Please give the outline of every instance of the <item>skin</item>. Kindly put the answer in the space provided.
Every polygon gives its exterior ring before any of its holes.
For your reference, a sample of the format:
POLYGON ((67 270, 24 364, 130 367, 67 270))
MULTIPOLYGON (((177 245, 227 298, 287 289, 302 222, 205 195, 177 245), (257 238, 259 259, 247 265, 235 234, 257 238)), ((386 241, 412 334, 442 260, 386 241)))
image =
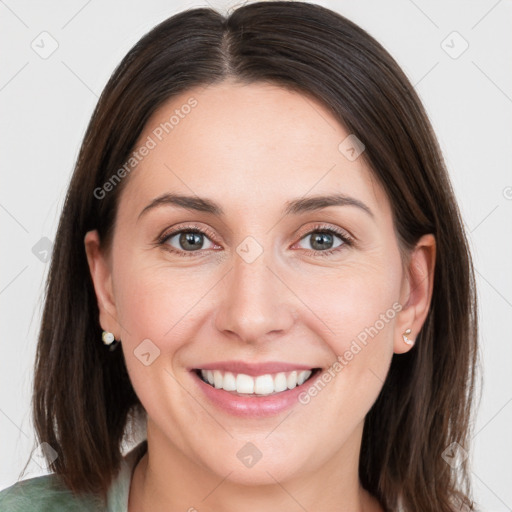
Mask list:
POLYGON ((130 489, 129 512, 194 509, 205 511, 382 511, 380 504, 361 487, 357 474, 364 418, 381 390, 393 355, 408 351, 401 334, 410 327, 413 340, 425 321, 432 294, 436 242, 431 234, 421 238, 403 267, 394 230, 389 200, 362 157, 350 162, 337 147, 349 135, 322 104, 304 95, 270 84, 241 85, 227 80, 220 84, 190 90, 164 104, 148 121, 136 147, 193 95, 199 104, 132 170, 121 196, 111 253, 103 253, 97 231, 88 231, 84 241, 99 306, 101 327, 120 339, 132 385, 147 412, 148 452, 135 468, 130 489), (298 403, 284 413, 264 418, 239 418, 217 409, 198 389, 187 368, 219 360, 278 361, 328 368, 365 328, 371 326, 397 302, 403 307, 306 406, 298 403), (375 217, 354 206, 337 206, 283 217, 281 210, 287 200, 336 192, 346 194, 366 203, 375 217), (207 197, 223 207, 224 218, 167 205, 136 218, 146 205, 165 191, 207 197), (190 257, 180 257, 164 247, 190 254, 175 235, 161 246, 153 244, 156 238, 177 224, 182 230, 193 225, 212 231, 190 257), (343 245, 337 234, 328 248, 340 247, 339 251, 322 258, 312 236, 318 223, 343 230, 355 238, 355 245, 343 245), (260 257, 248 264, 235 250, 250 235, 264 248, 260 257), (147 367, 133 353, 141 341, 148 338, 160 349, 160 355, 147 367), (262 458, 249 469, 235 455, 249 441, 262 452, 262 458))

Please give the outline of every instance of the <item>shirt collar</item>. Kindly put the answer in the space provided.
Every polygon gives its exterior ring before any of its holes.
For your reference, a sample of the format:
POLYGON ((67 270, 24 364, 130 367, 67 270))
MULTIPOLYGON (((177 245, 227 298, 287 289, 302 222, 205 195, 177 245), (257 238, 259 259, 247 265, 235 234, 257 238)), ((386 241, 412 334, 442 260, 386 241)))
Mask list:
POLYGON ((122 458, 120 470, 110 486, 107 496, 107 512, 128 512, 128 503, 131 479, 134 469, 138 462, 147 451, 147 438, 133 448, 122 458))

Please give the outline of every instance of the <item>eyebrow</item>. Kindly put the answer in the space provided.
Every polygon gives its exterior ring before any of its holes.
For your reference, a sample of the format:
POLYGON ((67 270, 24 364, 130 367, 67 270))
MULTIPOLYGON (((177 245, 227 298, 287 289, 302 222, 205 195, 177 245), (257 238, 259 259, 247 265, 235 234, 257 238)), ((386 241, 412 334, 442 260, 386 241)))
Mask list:
MULTIPOLYGON (((362 210, 373 218, 375 218, 373 213, 369 207, 361 201, 355 198, 342 194, 334 194, 330 195, 321 195, 287 201, 283 209, 283 215, 298 215, 306 212, 318 210, 332 206, 353 206, 362 210)), ((190 210, 202 212, 214 215, 220 217, 224 217, 224 212, 221 206, 210 199, 173 193, 164 193, 151 201, 140 213, 137 220, 146 213, 153 209, 164 206, 175 206, 190 210)))

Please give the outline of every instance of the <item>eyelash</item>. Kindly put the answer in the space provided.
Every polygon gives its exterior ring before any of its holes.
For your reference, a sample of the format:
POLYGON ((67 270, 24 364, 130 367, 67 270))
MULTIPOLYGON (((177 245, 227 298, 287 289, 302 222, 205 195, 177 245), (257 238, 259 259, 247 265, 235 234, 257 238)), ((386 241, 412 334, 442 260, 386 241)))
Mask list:
MULTIPOLYGON (((344 246, 354 246, 354 238, 349 235, 345 232, 329 226, 320 224, 315 226, 301 237, 299 241, 312 234, 318 232, 337 235, 344 243, 335 248, 321 251, 316 250, 303 249, 308 253, 313 256, 327 257, 343 249, 344 246)), ((163 246, 165 250, 182 257, 191 257, 196 256, 199 251, 180 251, 170 246, 166 243, 170 238, 177 234, 185 232, 201 234, 213 241, 214 235, 210 230, 193 225, 185 228, 181 227, 168 233, 165 233, 158 238, 156 242, 158 246, 163 246)))

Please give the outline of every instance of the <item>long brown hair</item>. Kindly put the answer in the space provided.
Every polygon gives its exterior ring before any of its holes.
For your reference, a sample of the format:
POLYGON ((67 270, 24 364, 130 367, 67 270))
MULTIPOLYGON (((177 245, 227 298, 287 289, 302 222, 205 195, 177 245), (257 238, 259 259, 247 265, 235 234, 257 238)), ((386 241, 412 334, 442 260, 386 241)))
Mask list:
POLYGON ((411 351, 394 357, 382 391, 365 419, 359 469, 362 485, 379 500, 386 510, 447 512, 453 510, 455 501, 473 511, 467 459, 455 470, 441 456, 454 441, 469 451, 477 354, 477 309, 474 273, 466 235, 441 152, 426 113, 414 89, 396 62, 375 39, 343 16, 318 5, 291 1, 267 1, 243 5, 226 17, 207 7, 187 10, 170 17, 145 35, 126 55, 106 85, 89 124, 66 197, 55 240, 36 355, 33 406, 34 423, 39 441, 48 443, 59 455, 49 466, 75 494, 93 492, 105 499, 107 489, 120 466, 122 438, 132 411, 143 410, 130 382, 121 350, 108 351, 102 343, 98 307, 84 249, 84 233, 97 228, 105 251, 111 245, 119 196, 129 177, 100 199, 96 193, 126 161, 149 117, 167 100, 188 89, 233 78, 243 83, 270 82, 310 95, 321 101, 350 133, 354 134, 365 144, 364 158, 386 191, 392 207, 397 238, 402 250, 409 251, 423 234, 433 233, 437 241, 435 277, 430 311, 411 351))

